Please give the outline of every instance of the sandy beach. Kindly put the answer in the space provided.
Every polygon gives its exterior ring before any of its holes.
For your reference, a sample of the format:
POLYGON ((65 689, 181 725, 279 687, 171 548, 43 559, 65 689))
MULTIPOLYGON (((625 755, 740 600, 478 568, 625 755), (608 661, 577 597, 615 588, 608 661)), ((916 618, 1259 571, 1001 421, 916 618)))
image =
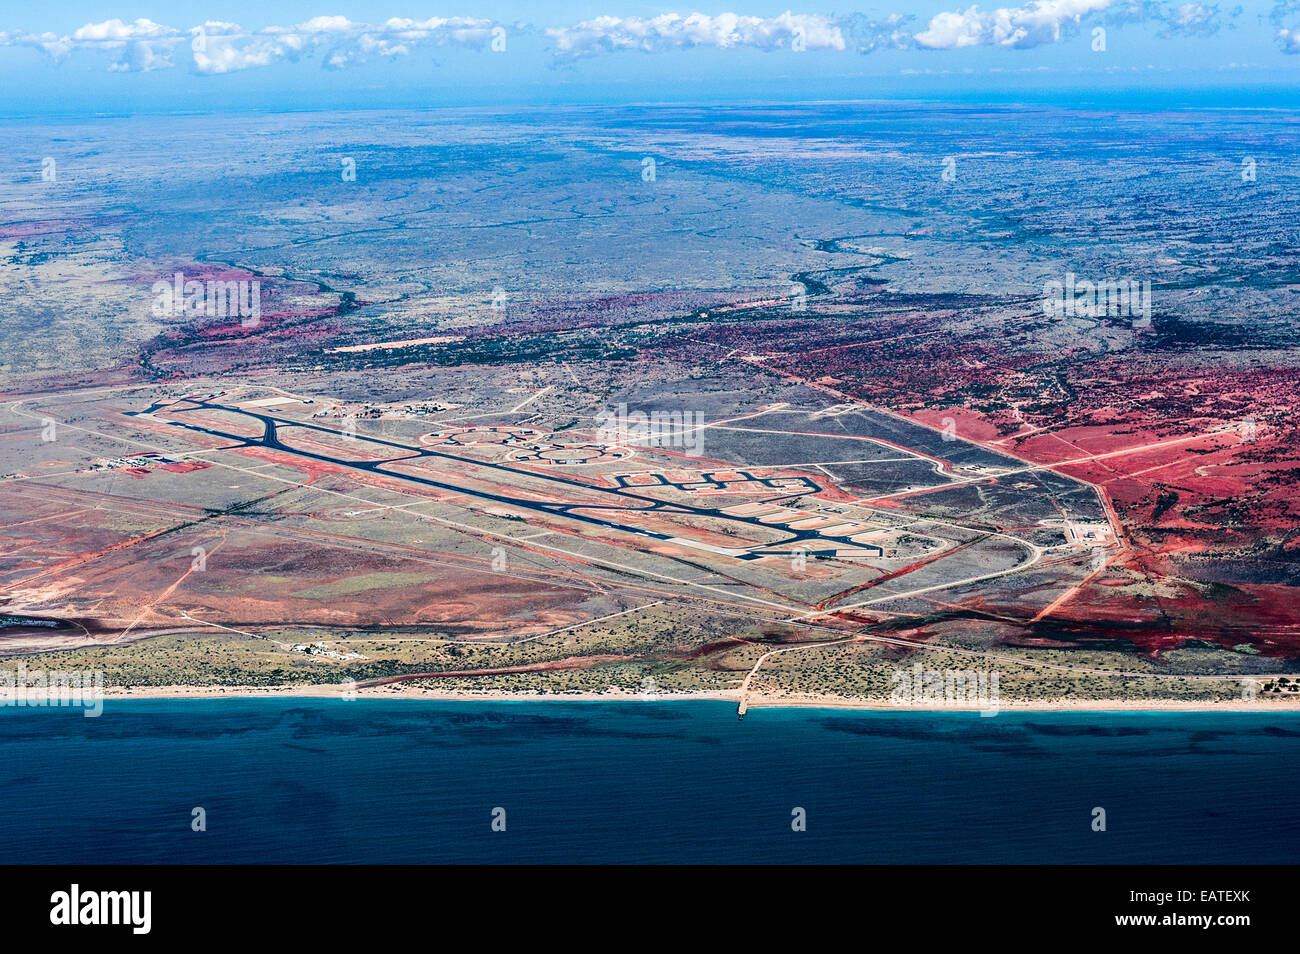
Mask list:
MULTIPOLYGON (((739 704, 739 691, 658 692, 653 694, 612 689, 605 692, 566 693, 430 690, 415 688, 366 687, 348 691, 336 684, 293 687, 209 687, 179 686, 105 689, 104 699, 319 698, 339 698, 442 701, 523 702, 609 702, 620 703, 692 701, 721 701, 739 704)), ((1001 700, 991 711, 1116 711, 1300 712, 1300 693, 1294 698, 1216 701, 1069 699, 1034 701, 1001 700)), ((820 708, 895 711, 984 711, 977 707, 939 704, 900 706, 885 700, 869 700, 826 695, 796 694, 773 695, 750 692, 747 696, 748 708, 820 708)))

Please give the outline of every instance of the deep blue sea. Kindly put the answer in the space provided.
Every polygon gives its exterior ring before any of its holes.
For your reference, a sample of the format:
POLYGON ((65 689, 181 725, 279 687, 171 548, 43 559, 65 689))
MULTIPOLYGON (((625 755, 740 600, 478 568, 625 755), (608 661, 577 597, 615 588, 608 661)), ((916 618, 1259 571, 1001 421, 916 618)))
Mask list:
POLYGON ((707 862, 1044 863, 1297 863, 1300 857, 1300 715, 1115 713, 1007 714, 858 712, 812 709, 756 709, 741 722, 730 703, 522 703, 258 700, 107 701, 101 718, 85 718, 79 710, 0 708, 0 863, 707 862), (192 809, 205 809, 207 831, 191 830, 192 809), (1093 808, 1106 809, 1106 832, 1092 831, 1093 808), (506 831, 491 830, 495 808, 505 809, 506 831), (806 813, 806 831, 792 831, 793 809, 806 813))

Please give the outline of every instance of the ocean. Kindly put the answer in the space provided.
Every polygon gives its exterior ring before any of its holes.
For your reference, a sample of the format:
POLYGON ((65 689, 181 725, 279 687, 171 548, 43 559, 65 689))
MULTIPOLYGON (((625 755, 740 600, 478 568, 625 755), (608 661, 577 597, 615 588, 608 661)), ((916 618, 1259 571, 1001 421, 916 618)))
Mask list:
POLYGON ((0 708, 0 862, 7 863, 902 863, 1295 863, 1300 860, 1300 714, 1182 713, 1003 713, 988 719, 973 713, 757 709, 738 721, 733 704, 720 702, 518 703, 391 700, 109 700, 100 718, 85 718, 79 710, 0 708))

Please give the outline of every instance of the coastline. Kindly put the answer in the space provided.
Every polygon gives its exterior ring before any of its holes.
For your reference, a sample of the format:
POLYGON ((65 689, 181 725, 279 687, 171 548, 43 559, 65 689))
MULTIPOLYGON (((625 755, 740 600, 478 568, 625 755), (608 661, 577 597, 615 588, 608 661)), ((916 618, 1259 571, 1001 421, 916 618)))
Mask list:
MULTIPOLYGON (((106 689, 103 693, 104 700, 142 699, 159 700, 285 698, 322 699, 344 699, 373 699, 462 702, 531 702, 616 703, 696 701, 741 702, 741 694, 734 690, 643 693, 613 689, 605 692, 557 693, 514 691, 492 691, 476 692, 406 688, 396 691, 382 687, 359 688, 350 692, 333 684, 292 687, 220 687, 180 686, 106 689)), ((801 694, 765 695, 751 692, 746 695, 747 708, 803 708, 909 712, 938 711, 961 712, 1048 712, 1071 711, 1094 712, 1233 712, 1300 713, 1300 697, 1249 701, 1070 699, 1031 701, 1004 701, 985 711, 979 707, 938 704, 898 706, 885 700, 856 699, 838 696, 801 694)))

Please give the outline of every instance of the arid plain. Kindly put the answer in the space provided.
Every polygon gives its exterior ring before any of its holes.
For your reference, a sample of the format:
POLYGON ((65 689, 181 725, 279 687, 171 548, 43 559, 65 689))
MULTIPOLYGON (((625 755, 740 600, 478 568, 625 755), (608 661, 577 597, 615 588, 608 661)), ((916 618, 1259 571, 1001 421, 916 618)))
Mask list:
POLYGON ((1282 114, 1178 112, 1124 124, 1105 114, 1049 109, 823 105, 786 107, 458 111, 110 120, 0 131, 25 174, 0 186, 0 651, 34 668, 102 670, 114 691, 163 693, 276 691, 660 698, 690 692, 761 703, 896 704, 899 673, 996 671, 1003 706, 1293 706, 1300 696, 1296 289, 1295 126, 1282 114), (1142 288, 1118 308, 1045 308, 1045 288, 1090 283, 1142 288))

